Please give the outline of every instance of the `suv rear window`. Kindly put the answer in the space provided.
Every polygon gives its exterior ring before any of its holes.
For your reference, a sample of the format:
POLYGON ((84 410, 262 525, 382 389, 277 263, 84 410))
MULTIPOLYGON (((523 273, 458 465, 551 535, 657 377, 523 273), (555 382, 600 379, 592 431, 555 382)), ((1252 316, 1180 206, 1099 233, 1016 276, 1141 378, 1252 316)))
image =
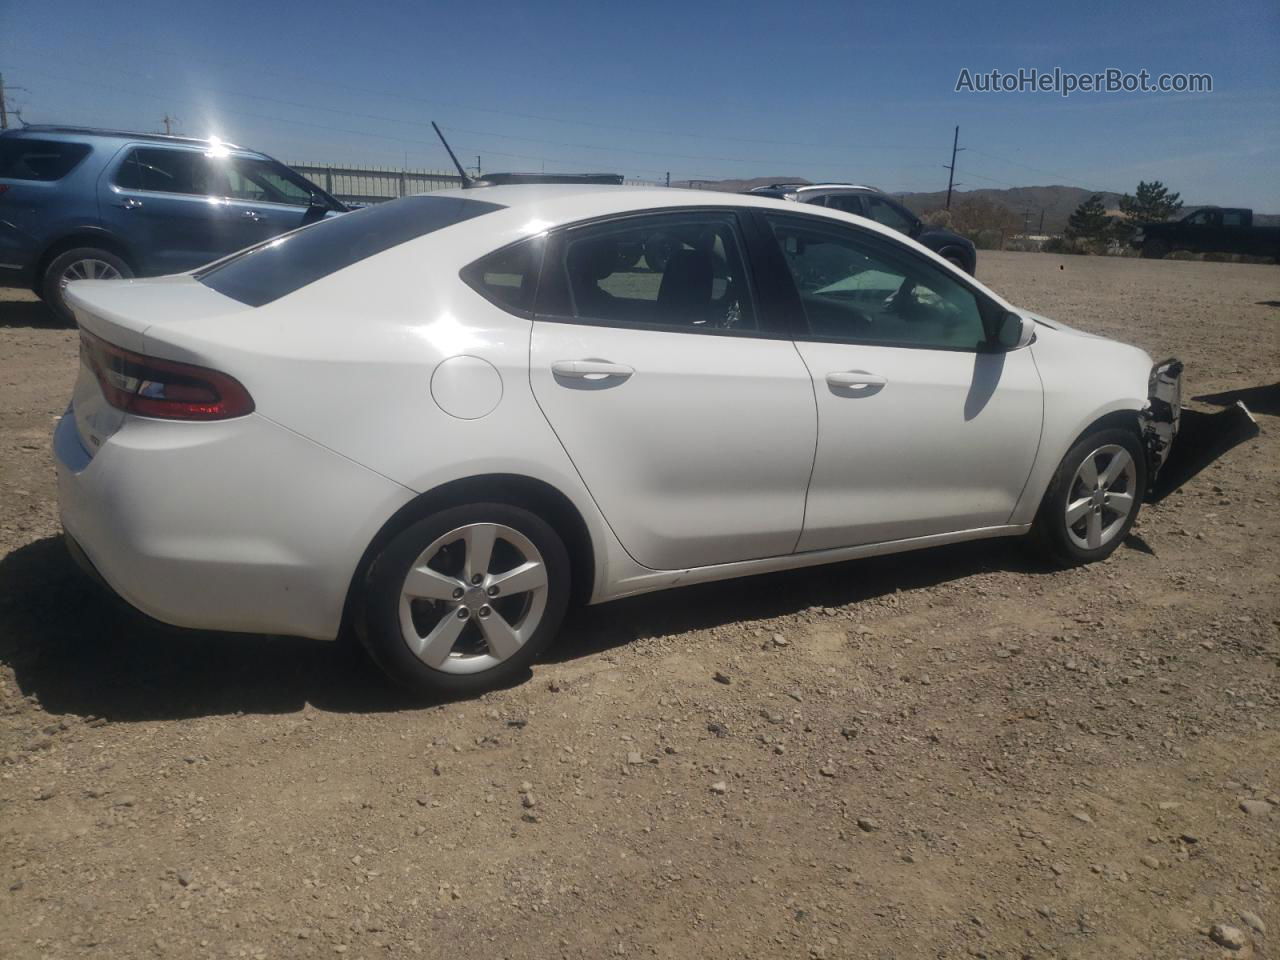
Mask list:
POLYGON ((463 198, 417 196, 404 198, 334 217, 256 245, 198 271, 195 278, 220 293, 254 307, 267 304, 330 274, 410 240, 504 207, 498 204, 463 198))
POLYGON ((67 175, 90 151, 89 144, 69 142, 40 140, 14 137, 0 139, 0 178, 39 181, 56 181, 67 175))

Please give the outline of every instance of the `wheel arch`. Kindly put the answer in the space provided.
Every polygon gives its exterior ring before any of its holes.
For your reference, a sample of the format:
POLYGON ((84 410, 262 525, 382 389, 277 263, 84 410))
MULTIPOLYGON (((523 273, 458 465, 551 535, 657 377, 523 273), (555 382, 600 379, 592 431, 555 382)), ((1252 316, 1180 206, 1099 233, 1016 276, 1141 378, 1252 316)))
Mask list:
POLYGON ((596 552, 587 523, 569 497, 547 482, 518 474, 494 473, 455 479, 420 494, 398 509, 382 526, 366 548, 357 565, 349 585, 343 613, 343 628, 350 626, 359 598, 359 588, 372 562, 385 545, 400 532, 415 522, 444 509, 475 502, 496 502, 525 508, 537 513, 550 524, 563 539, 570 558, 573 602, 584 602, 591 597, 595 584, 596 552))
POLYGON ((1047 452, 1040 454, 1019 500, 1008 522, 1018 524, 1030 524, 1037 514, 1052 481, 1065 457, 1081 439, 1093 432, 1104 429, 1119 428, 1131 431, 1141 447, 1143 440, 1139 406, 1121 405, 1108 410, 1096 411, 1084 425, 1068 434, 1068 440, 1063 443, 1050 460, 1047 452))
POLYGON ((76 247, 89 246, 104 249, 118 256, 126 262, 136 275, 138 271, 138 264, 130 246, 111 233, 101 228, 89 226, 84 226, 64 234, 47 246, 37 261, 36 268, 32 277, 33 291, 39 293, 45 273, 52 261, 63 253, 76 247))

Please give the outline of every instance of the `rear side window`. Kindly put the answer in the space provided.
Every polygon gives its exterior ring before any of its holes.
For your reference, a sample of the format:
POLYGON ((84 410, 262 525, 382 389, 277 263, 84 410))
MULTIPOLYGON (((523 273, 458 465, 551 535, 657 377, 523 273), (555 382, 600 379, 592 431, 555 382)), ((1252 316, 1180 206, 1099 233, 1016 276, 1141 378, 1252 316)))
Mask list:
POLYGON ((256 245, 198 271, 195 277, 211 289, 251 306, 262 306, 346 267, 408 241, 503 207, 499 204, 463 198, 413 196, 333 217, 256 245))
POLYGON ((684 332, 754 331, 757 327, 735 214, 729 212, 692 211, 676 213, 635 216, 565 230, 548 254, 536 308, 539 316, 617 326, 660 328, 684 332))
POLYGON ((115 184, 124 189, 203 196, 224 194, 215 180, 213 169, 202 153, 192 150, 157 148, 134 148, 128 155, 116 173, 115 184))
POLYGON ((91 151, 88 144, 68 142, 39 140, 13 137, 0 139, 0 178, 36 181, 57 181, 67 175, 91 151))

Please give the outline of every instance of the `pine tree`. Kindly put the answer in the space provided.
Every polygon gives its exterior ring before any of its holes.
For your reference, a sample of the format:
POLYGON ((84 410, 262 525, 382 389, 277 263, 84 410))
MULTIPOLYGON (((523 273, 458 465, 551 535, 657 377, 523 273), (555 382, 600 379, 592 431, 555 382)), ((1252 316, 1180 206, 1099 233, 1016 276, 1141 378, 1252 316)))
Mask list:
POLYGON ((1123 195, 1118 203, 1126 223, 1131 226, 1151 222, 1162 222, 1172 218, 1181 210, 1182 206, 1179 193, 1172 193, 1159 181, 1146 182, 1141 180, 1136 188, 1136 196, 1123 195))
POLYGON ((1110 219, 1107 214, 1101 196, 1095 194, 1079 205, 1069 218, 1066 230, 1067 236, 1074 239, 1095 240, 1104 238, 1110 229, 1110 219))

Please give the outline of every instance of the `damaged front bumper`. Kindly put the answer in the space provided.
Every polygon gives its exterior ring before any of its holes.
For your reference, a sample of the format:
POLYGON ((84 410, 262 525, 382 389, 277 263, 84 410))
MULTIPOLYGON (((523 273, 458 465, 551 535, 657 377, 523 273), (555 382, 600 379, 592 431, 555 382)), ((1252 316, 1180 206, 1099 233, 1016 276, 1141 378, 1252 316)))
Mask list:
POLYGON ((1149 378, 1148 387, 1149 393, 1147 406, 1141 411, 1140 416, 1144 445, 1147 457, 1147 480, 1148 490, 1153 487, 1161 469, 1167 460, 1180 425, 1183 363, 1172 358, 1153 365, 1149 378))

